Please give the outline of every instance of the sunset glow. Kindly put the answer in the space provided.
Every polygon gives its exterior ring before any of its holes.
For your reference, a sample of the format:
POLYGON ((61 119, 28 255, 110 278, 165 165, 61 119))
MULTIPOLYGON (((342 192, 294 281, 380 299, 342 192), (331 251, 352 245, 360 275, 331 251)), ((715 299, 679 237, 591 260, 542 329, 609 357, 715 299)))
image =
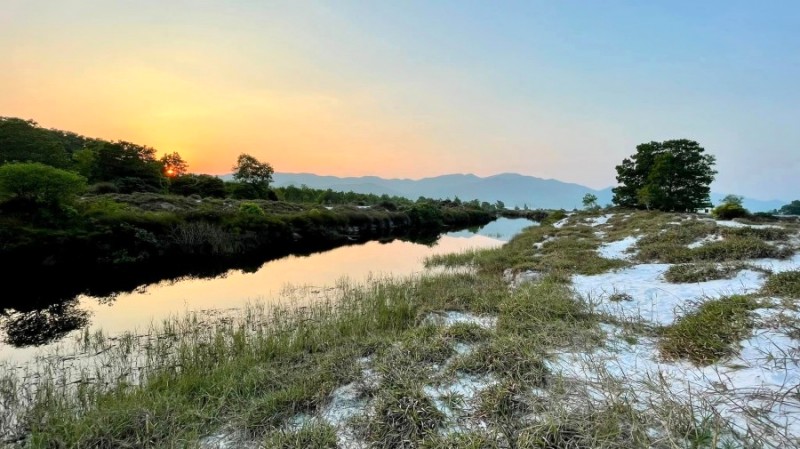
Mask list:
POLYGON ((238 154, 246 152, 271 163, 277 172, 306 172, 334 175, 420 178, 449 173, 474 173, 482 176, 510 172, 575 182, 599 188, 615 184, 614 167, 641 142, 684 137, 697 140, 718 157, 717 191, 733 191, 759 198, 792 197, 800 164, 796 143, 800 140, 800 129, 795 125, 800 99, 794 86, 800 74, 800 41, 789 18, 798 14, 797 4, 776 2, 766 6, 717 2, 675 2, 655 7, 632 1, 613 5, 574 3, 464 4, 460 2, 221 2, 198 7, 190 3, 34 0, 7 4, 1 14, 0 115, 34 119, 42 125, 113 140, 122 139, 154 147, 161 153, 179 152, 195 173, 228 174, 238 154))

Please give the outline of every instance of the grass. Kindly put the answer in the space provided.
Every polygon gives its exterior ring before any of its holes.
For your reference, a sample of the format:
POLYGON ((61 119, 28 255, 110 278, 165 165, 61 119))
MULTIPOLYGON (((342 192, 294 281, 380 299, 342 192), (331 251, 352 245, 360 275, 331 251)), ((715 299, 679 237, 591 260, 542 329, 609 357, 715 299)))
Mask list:
MULTIPOLYGON (((14 412, 0 416, 0 434, 25 434, 25 448, 78 447, 196 447, 202 438, 230 430, 246 444, 253 442, 279 448, 335 448, 342 437, 341 429, 321 418, 342 386, 353 386, 362 410, 345 426, 371 447, 448 448, 452 449, 614 447, 689 447, 726 431, 724 423, 707 424, 697 410, 704 397, 690 397, 691 403, 682 403, 657 379, 645 385, 600 370, 588 382, 565 377, 553 366, 560 353, 572 352, 590 358, 608 339, 599 324, 611 318, 594 314, 592 306, 576 297, 569 284, 573 274, 592 274, 627 266, 627 262, 603 259, 595 252, 601 243, 640 234, 639 256, 661 258, 670 251, 691 253, 690 264, 677 266, 667 276, 684 281, 727 275, 738 263, 694 262, 699 253, 712 260, 743 256, 786 237, 779 232, 729 232, 682 214, 622 213, 598 228, 579 223, 589 214, 576 214, 564 228, 531 227, 502 248, 431 258, 428 265, 474 266, 471 272, 447 272, 405 279, 380 279, 361 286, 341 282, 334 299, 298 309, 248 308, 232 319, 205 321, 194 314, 167 320, 142 335, 107 336, 101 333, 84 333, 76 343, 75 352, 44 359, 27 373, 9 369, 0 373, 0 408, 14 412), (497 318, 494 328, 464 321, 447 325, 430 317, 452 312, 497 318), (511 289, 502 274, 507 268, 539 270, 544 276, 511 289), (732 247, 688 249, 686 244, 719 232, 732 247), (473 376, 490 380, 474 395, 448 387, 473 376), (425 393, 430 386, 446 392, 437 398, 425 393), (313 417, 301 427, 296 426, 299 417, 313 417), (661 247, 665 253, 640 254, 661 247)), ((754 325, 751 315, 757 301, 746 295, 707 301, 657 333, 641 322, 626 323, 631 342, 654 340, 663 357, 706 365, 732 354, 754 325)), ((797 298, 800 278, 797 271, 769 276, 762 294, 797 298)))
POLYGON ((373 447, 399 448, 410 447, 417 447, 435 435, 436 431, 444 424, 445 418, 444 414, 437 409, 432 400, 417 387, 401 384, 382 389, 376 399, 375 414, 365 423, 365 439, 372 443, 373 447))
POLYGON ((709 263, 697 263, 695 264, 680 264, 670 266, 664 274, 665 280, 672 283, 696 283, 722 279, 730 279, 736 276, 738 272, 745 268, 744 264, 736 263, 727 263, 723 264, 709 263))
POLYGON ((706 301, 695 311, 680 318, 673 324, 664 328, 659 348, 663 356, 674 359, 681 358, 687 359, 699 365, 707 365, 732 354, 737 351, 738 342, 748 335, 753 327, 751 312, 759 306, 752 297, 737 295, 714 300, 706 301))
POLYGON ((295 430, 277 432, 271 435, 267 438, 265 443, 267 448, 282 449, 334 449, 338 448, 337 438, 335 429, 329 425, 323 424, 311 424, 295 430))
POLYGON ((800 299, 800 270, 794 270, 770 275, 762 289, 762 293, 766 295, 777 296, 789 299, 800 299))

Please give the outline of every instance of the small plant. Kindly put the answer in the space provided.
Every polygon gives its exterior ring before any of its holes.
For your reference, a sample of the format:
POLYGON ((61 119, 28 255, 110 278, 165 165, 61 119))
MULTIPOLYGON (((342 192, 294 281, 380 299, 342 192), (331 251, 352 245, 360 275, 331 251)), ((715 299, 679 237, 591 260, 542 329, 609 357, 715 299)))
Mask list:
POLYGON ((614 302, 632 301, 633 297, 629 294, 624 292, 615 292, 609 296, 608 300, 614 302))

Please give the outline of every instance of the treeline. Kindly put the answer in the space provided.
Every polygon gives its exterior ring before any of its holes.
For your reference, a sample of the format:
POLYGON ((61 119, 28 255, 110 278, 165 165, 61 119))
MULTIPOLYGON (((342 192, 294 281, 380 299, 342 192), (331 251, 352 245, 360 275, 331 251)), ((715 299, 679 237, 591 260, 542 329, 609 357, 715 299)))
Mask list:
POLYGON ((502 205, 452 199, 440 200, 421 197, 415 200, 393 196, 315 189, 302 186, 271 188, 273 167, 248 155, 240 155, 233 169, 234 181, 226 182, 213 175, 187 173, 188 164, 175 152, 157 159, 153 148, 128 142, 89 138, 73 133, 39 127, 35 122, 12 118, 0 118, 0 268, 13 272, 33 267, 120 266, 170 260, 182 263, 210 258, 268 257, 296 250, 308 251, 339 244, 387 236, 435 235, 446 229, 484 224, 494 219, 502 205))

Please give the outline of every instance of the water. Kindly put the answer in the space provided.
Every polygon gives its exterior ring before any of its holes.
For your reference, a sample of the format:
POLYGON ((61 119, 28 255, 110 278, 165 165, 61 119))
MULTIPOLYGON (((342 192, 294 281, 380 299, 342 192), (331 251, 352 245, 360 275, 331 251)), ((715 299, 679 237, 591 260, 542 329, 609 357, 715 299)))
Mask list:
POLYGON ((501 218, 480 228, 443 234, 431 246, 399 240, 384 243, 373 241, 360 245, 346 246, 306 256, 290 256, 267 262, 254 271, 230 270, 219 276, 208 278, 185 278, 142 285, 134 290, 103 297, 80 295, 48 308, 25 312, 7 311, 0 321, 0 328, 3 332, 0 348, 0 361, 19 363, 31 359, 38 353, 88 327, 93 332, 98 329, 112 335, 128 331, 143 330, 167 317, 192 312, 215 314, 237 309, 253 301, 273 302, 286 297, 288 291, 299 300, 319 297, 344 277, 359 282, 373 277, 410 275, 424 271, 423 261, 428 256, 462 251, 468 249, 489 248, 501 245, 522 229, 536 223, 526 220, 501 218))

